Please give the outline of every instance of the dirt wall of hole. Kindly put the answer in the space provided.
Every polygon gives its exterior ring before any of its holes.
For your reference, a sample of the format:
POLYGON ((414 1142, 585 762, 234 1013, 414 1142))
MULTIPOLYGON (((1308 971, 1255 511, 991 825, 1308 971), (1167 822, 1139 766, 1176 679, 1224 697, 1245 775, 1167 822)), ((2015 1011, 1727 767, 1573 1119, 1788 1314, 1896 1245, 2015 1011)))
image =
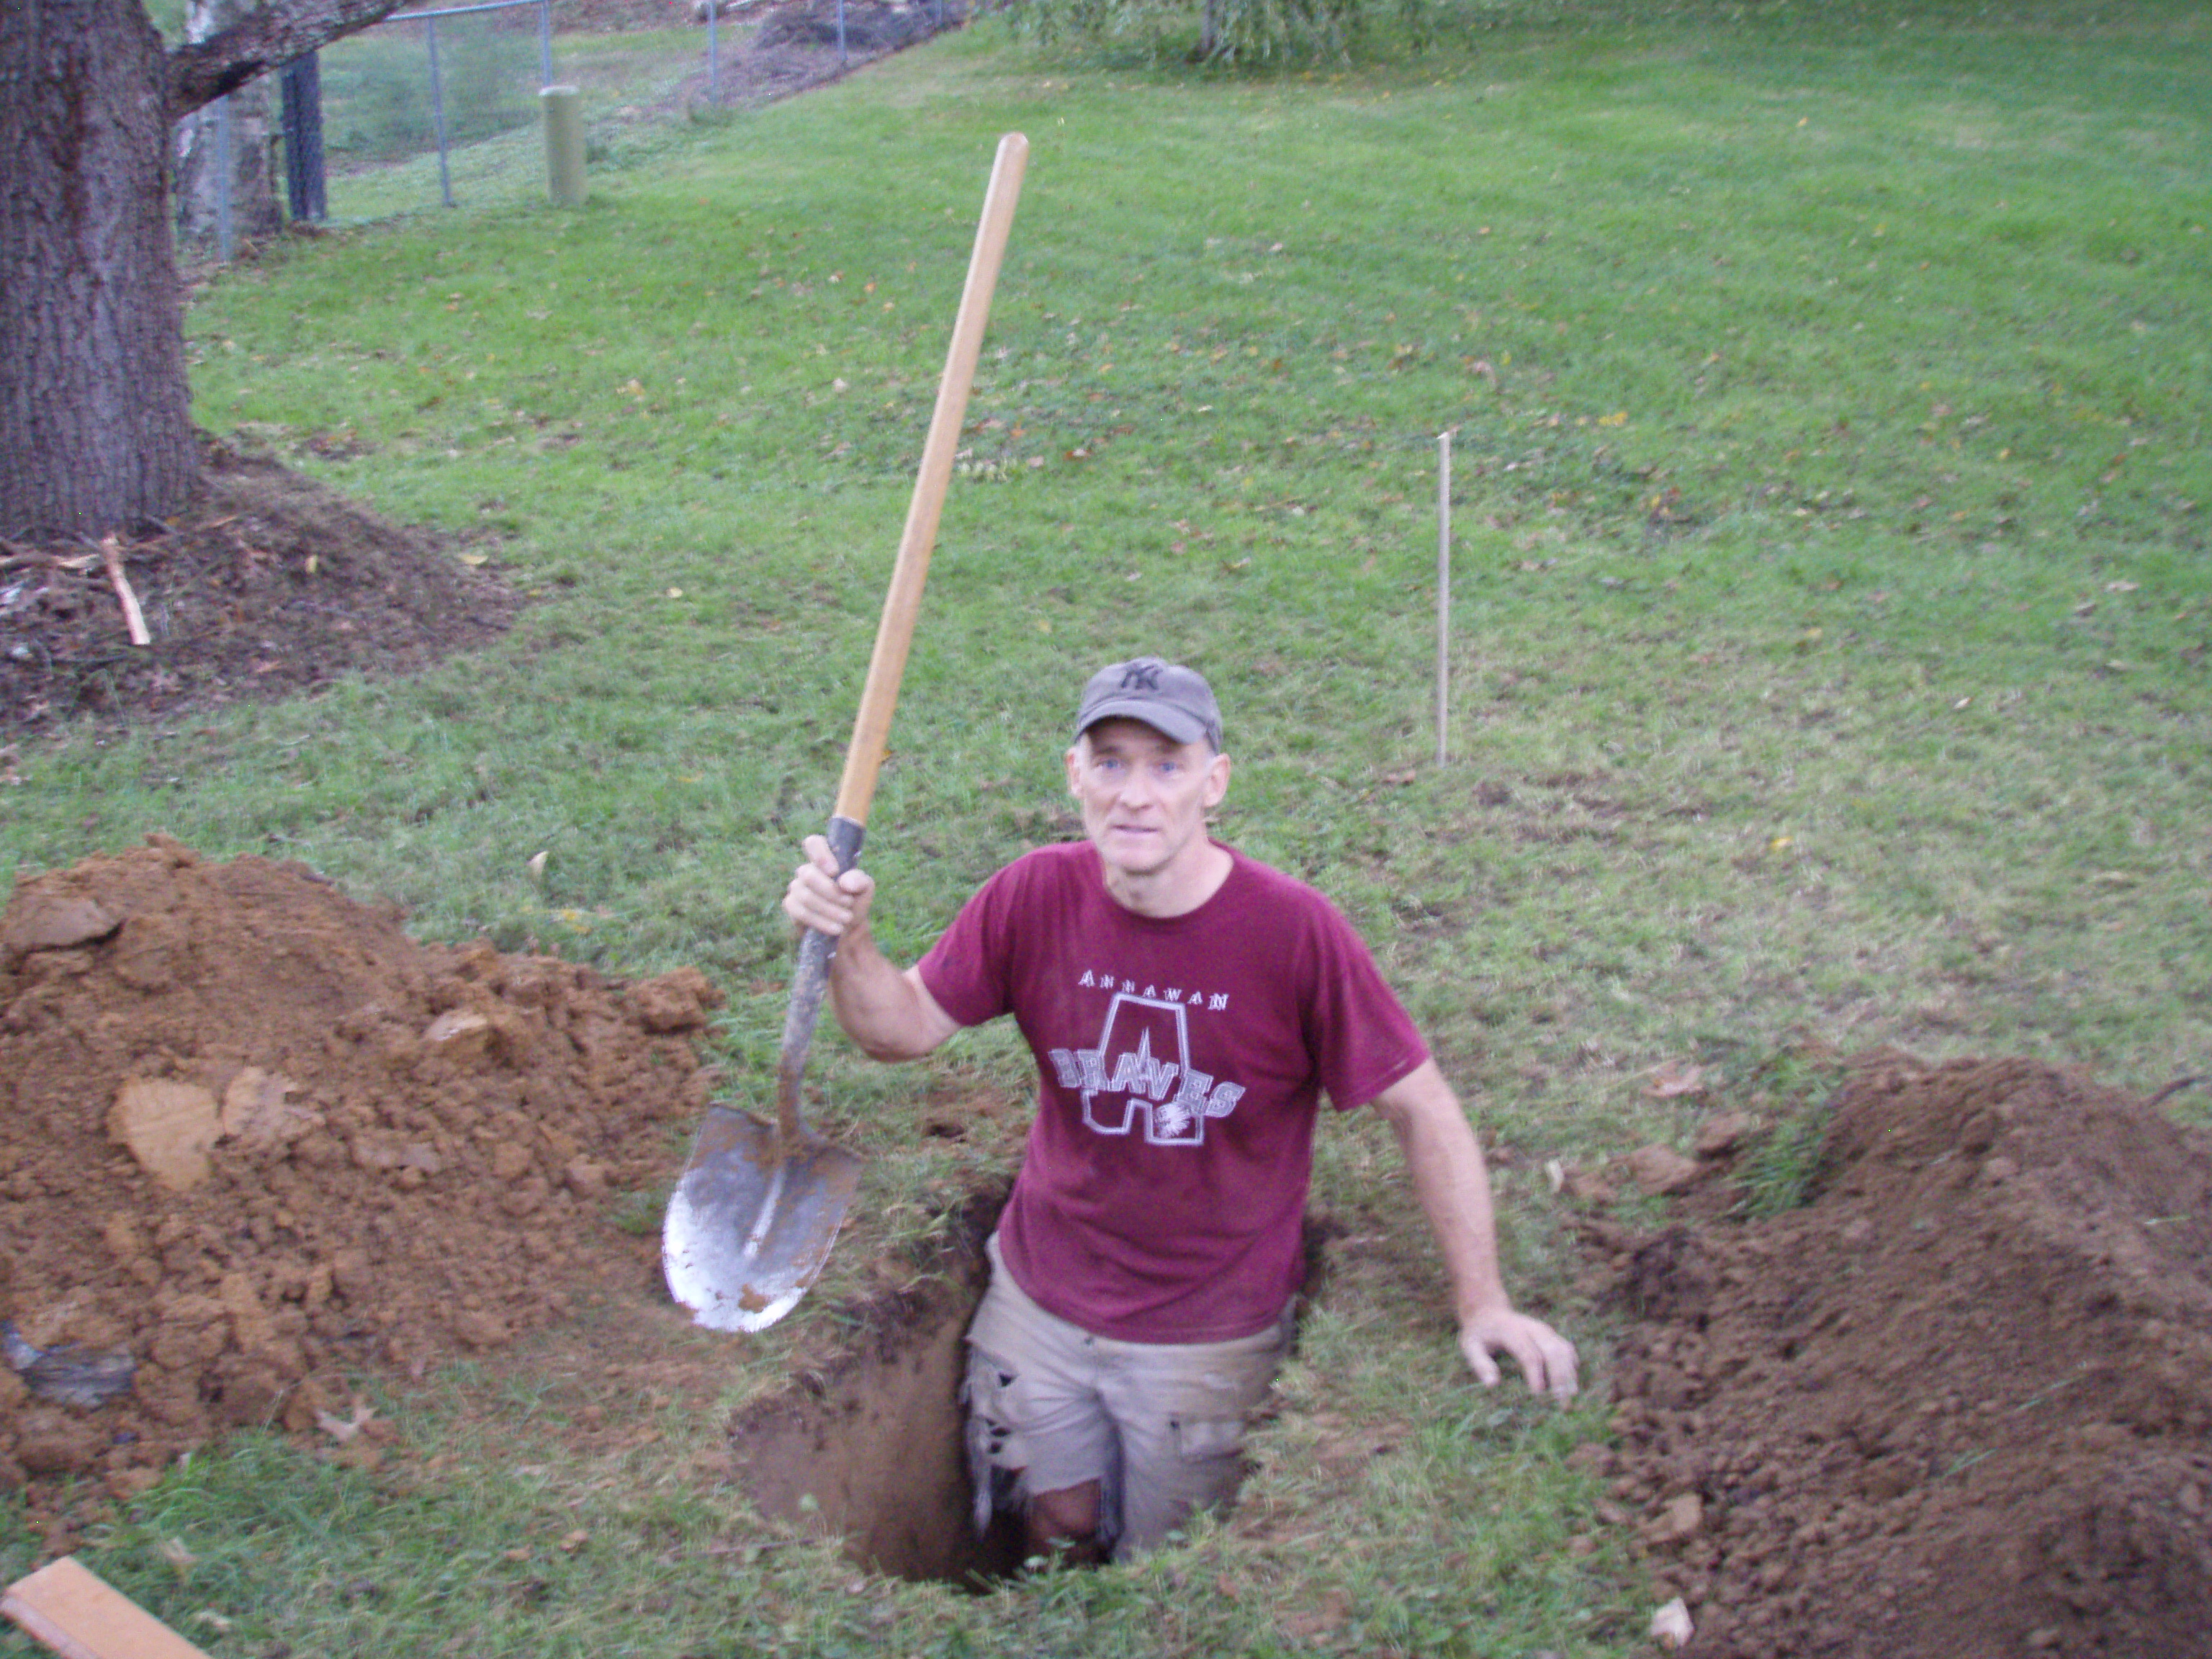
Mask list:
POLYGON ((934 1276, 868 1312, 872 1334, 830 1372, 803 1371, 787 1393, 735 1416, 730 1426, 733 1464, 740 1484, 763 1514, 843 1537, 855 1559, 898 1577, 974 1585, 1018 1569, 1019 1540, 1003 1525, 979 1538, 974 1527, 959 1395, 964 1364, 964 1334, 985 1287, 987 1270, 981 1246, 1004 1196, 972 1206, 934 1276))

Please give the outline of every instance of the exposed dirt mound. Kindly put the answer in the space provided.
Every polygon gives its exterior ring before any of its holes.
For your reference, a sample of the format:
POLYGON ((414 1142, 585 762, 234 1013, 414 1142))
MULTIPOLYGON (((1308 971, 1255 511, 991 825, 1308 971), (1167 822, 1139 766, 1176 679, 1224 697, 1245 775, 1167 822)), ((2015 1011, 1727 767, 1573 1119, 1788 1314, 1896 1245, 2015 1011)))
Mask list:
MULTIPOLYGON (((666 1124, 696 1118, 708 1091, 690 1041, 717 996, 692 970, 625 986, 563 961, 423 945, 296 865, 209 862, 160 836, 143 848, 21 882, 0 926, 0 1480, 88 1474, 128 1493, 184 1449, 229 1425, 274 1421, 373 1460, 377 1424, 354 1434, 347 1373, 503 1349, 530 1332, 568 1330, 576 1308, 653 1300, 654 1241, 617 1224, 674 1172, 666 1124)), ((1712 1175, 1683 1202, 1711 1218, 1645 1238, 1606 1231, 1632 1322, 1618 1353, 1617 1446, 1585 1449, 1611 1482, 1602 1517, 1638 1529, 1661 1592, 1691 1603, 1697 1652, 1723 1657, 2179 1654, 2202 1651, 2212 1596, 2212 1141, 2064 1070, 2006 1060, 1934 1066, 1893 1054, 1857 1060, 1832 1117, 1818 1201, 1771 1221, 1729 1222, 1726 1176, 1712 1175)), ((922 1299, 877 1333, 877 1352, 815 1416, 781 1403, 733 1425, 741 1470, 771 1508, 782 1487, 830 1495, 859 1543, 919 1574, 943 1571, 958 1504, 933 1501, 928 1536, 908 1537, 920 1501, 884 1483, 927 1462, 914 1436, 926 1416, 952 1454, 949 1376, 961 1310, 922 1299), (911 1453, 879 1468, 861 1454, 897 1443, 911 1453)), ((709 1398, 702 1355, 670 1352, 667 1376, 709 1398)))
POLYGON ((21 881, 0 921, 0 1310, 9 1323, 0 1382, 0 1480, 94 1472, 125 1491, 219 1427, 272 1420, 312 1432, 319 1413, 344 1415, 346 1368, 393 1364, 419 1374, 434 1357, 494 1348, 557 1321, 611 1276, 642 1280, 638 1258, 657 1245, 617 1226, 625 1193, 656 1190, 672 1171, 663 1123, 696 1116, 708 1089, 690 1041, 720 995, 693 969, 626 985, 561 960, 423 945, 299 866, 246 858, 216 865, 159 836, 144 848, 21 881))
POLYGON ((941 30, 961 26, 968 13, 963 0, 923 0, 914 5, 879 0, 847 0, 841 16, 836 0, 792 0, 787 4, 734 8, 725 3, 722 14, 758 26, 746 48, 727 54, 711 88, 704 72, 684 86, 684 100, 737 107, 756 107, 827 84, 868 62, 927 40, 941 30), (845 38, 842 54, 838 48, 841 20, 845 38))
POLYGON ((795 46, 836 47, 842 32, 848 52, 873 55, 904 47, 930 36, 948 24, 957 24, 965 14, 961 5, 884 3, 878 0, 800 0, 769 9, 759 28, 758 45, 764 48, 795 46))
POLYGON ((308 477, 210 441, 204 444, 205 471, 191 501, 172 520, 117 541, 120 567, 142 610, 150 644, 131 644, 122 605, 98 550, 71 540, 0 544, 0 733, 44 726, 82 714, 120 725, 218 702, 295 696, 349 674, 404 675, 495 637, 511 623, 518 601, 491 574, 471 567, 428 534, 387 523, 308 477))
POLYGON ((1726 1659, 1773 1656, 2178 1655, 2204 1652, 2212 1608, 2212 1141, 2075 1073, 2014 1060, 1929 1066, 1900 1054, 1863 1058, 1837 1102, 1825 1149, 1822 1196, 1808 1207, 1755 1224, 1719 1222, 1620 1243, 1624 1293, 1640 1318, 1620 1349, 1619 1449, 1598 1459, 1613 1480, 1607 1519, 1641 1525, 1664 1592, 1686 1596, 1698 1626, 1693 1650, 1726 1659))

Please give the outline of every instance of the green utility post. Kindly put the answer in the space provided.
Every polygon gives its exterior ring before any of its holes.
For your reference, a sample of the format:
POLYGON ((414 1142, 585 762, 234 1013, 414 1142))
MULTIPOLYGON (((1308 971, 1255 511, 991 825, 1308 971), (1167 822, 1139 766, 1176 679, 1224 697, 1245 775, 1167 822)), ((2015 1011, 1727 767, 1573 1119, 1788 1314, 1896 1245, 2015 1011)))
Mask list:
POLYGON ((580 88, 570 84, 541 88, 549 173, 549 198, 556 206, 580 207, 586 199, 585 141, 580 88))

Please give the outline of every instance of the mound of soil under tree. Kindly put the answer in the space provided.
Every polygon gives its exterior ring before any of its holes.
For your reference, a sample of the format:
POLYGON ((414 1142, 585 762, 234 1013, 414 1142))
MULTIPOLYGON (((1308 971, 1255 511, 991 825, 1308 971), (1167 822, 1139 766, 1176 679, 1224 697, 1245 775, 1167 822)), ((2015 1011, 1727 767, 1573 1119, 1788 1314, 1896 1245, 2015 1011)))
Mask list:
POLYGON ((143 613, 149 643, 134 646, 100 548, 71 538, 0 541, 0 737, 59 730, 64 721, 88 715, 111 726, 137 725, 222 703, 308 693, 348 674, 416 673, 447 653, 487 643, 512 623, 518 601, 489 569, 471 565, 430 533, 397 526, 305 476, 216 441, 204 441, 203 477, 190 501, 172 519, 114 538, 115 558, 143 613))
MULTIPOLYGON (((2009 1059, 1929 1066, 1901 1054, 1859 1056, 1834 1106, 1815 1203, 1772 1219, 1736 1224, 1721 1217, 1638 1239, 1599 1225, 1633 1322, 1615 1356, 1616 1443, 1576 1453, 1609 1480, 1598 1519, 1634 1531, 1655 1571, 1655 1598, 1685 1597, 1698 1626, 1692 1653, 1739 1659, 1780 1655, 1965 1659, 2031 1655, 2178 1656, 2207 1652, 2212 1615, 2212 1138, 2176 1126, 2152 1105, 2065 1070, 2009 1059)), ((1718 1164, 1686 1206, 1714 1208, 1732 1188, 1718 1164)))

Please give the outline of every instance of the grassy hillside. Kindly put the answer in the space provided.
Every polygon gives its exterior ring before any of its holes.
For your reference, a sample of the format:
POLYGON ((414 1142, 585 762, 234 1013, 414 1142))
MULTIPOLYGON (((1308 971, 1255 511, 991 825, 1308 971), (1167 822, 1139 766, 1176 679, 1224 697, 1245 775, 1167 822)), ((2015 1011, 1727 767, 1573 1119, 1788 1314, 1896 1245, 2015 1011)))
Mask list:
MULTIPOLYGON (((1363 927, 1497 1146, 1510 1271, 1591 1352, 1593 1401, 1565 1419, 1462 1380, 1425 1245, 1379 1125, 1329 1126, 1315 1200, 1345 1231, 1241 1516, 1137 1570, 1029 1583, 986 1598, 859 1579, 826 1548, 784 1547, 683 1472, 714 1425, 671 1421, 659 1454, 530 1474, 434 1402, 397 1407, 447 1462, 407 1498, 332 1474, 300 1505, 301 1460, 273 1445, 203 1461, 116 1522, 101 1567, 183 1623, 205 1600, 155 1553, 173 1533, 228 1564, 214 1651, 723 1652, 1637 1652, 1649 1608, 1632 1553, 1565 1453, 1603 1428, 1603 1320, 1582 1304, 1544 1165, 1675 1139, 1796 1039, 2062 1058, 2144 1091, 2212 1058, 2206 879, 2208 240, 2206 23, 2194 7, 1565 5, 1466 11, 1429 52, 1227 79, 1131 52, 1042 57, 994 19, 804 99, 741 117, 607 128, 588 206, 430 212, 292 246, 213 283, 191 312, 197 418, 487 554, 535 599, 507 643, 424 676, 109 738, 88 729, 20 738, 0 862, 32 871, 165 829, 211 855, 275 851, 410 909, 422 934, 559 951, 629 972, 696 963, 732 994, 720 1043, 733 1093, 759 1098, 780 1024, 789 941, 774 908, 799 839, 827 814, 996 136, 1023 130, 1035 151, 869 841, 887 947, 916 953, 985 872, 1068 827, 1057 758, 1084 674, 1144 649, 1200 663, 1221 691, 1237 770, 1220 834, 1329 890, 1363 927), (656 1552, 579 1552, 527 1606, 491 1594, 501 1553, 556 1504, 596 1536, 656 1539, 656 1552), (1454 434, 1451 757, 1434 763, 1437 434, 1454 434), (298 1588, 388 1576, 434 1539, 454 1592, 392 1610, 298 1588), (1703 1097, 1656 1092, 1660 1066, 1702 1067, 1703 1097)), ((1012 1036, 978 1033, 921 1071, 886 1072, 828 1038, 812 1064, 827 1128, 875 1161, 841 1265, 928 1227, 950 1195, 1012 1165, 1018 1125, 953 1146, 917 1132, 917 1099, 1022 1086, 1012 1036)), ((732 1395, 757 1394, 789 1349, 733 1353, 732 1395)), ((840 1266, 780 1342, 830 1316, 840 1266)))

